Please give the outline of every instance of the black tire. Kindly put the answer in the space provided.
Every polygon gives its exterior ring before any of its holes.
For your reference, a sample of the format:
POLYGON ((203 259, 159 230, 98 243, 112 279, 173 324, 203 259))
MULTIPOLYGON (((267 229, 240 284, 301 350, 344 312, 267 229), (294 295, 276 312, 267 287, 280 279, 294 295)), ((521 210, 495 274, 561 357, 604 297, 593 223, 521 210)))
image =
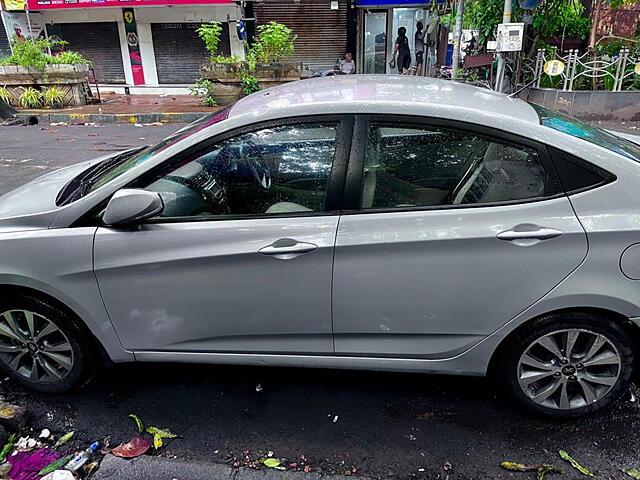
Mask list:
POLYGON ((529 410, 548 416, 560 418, 571 418, 591 413, 606 407, 617 400, 630 388, 638 356, 631 337, 622 324, 601 316, 580 312, 566 312, 568 313, 546 315, 531 322, 515 334, 504 349, 496 369, 497 377, 507 394, 519 404, 529 410), (621 360, 617 381, 603 396, 594 403, 578 407, 565 409, 551 408, 535 402, 524 392, 518 381, 520 359, 527 349, 537 340, 550 333, 565 329, 582 329, 602 335, 616 348, 621 360))
MULTIPOLYGON (((92 342, 80 327, 76 318, 54 304, 29 295, 14 295, 12 296, 0 296, 0 322, 4 320, 1 317, 4 312, 16 310, 23 310, 32 312, 43 317, 60 330, 71 347, 72 355, 72 365, 60 380, 54 381, 34 381, 19 373, 9 365, 9 355, 0 353, 0 370, 4 371, 11 379, 31 390, 48 393, 61 392, 68 390, 74 387, 82 385, 88 381, 94 365, 94 357, 92 353, 92 342)), ((7 340, 5 336, 2 340, 7 340)))

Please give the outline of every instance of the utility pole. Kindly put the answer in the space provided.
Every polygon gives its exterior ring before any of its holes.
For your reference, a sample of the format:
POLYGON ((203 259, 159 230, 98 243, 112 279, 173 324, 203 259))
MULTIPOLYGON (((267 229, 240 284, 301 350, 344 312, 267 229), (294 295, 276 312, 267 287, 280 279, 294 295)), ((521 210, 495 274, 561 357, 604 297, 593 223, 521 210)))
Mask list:
POLYGON ((456 17, 454 31, 454 39, 452 61, 452 65, 451 78, 456 80, 459 66, 460 53, 462 32, 462 25, 464 10, 464 0, 458 0, 456 11, 456 17))
MULTIPOLYGON (((504 86, 504 76, 506 67, 505 54, 502 52, 498 52, 498 62, 496 78, 496 82, 495 91, 502 91, 504 86)), ((503 19, 502 23, 511 23, 512 11, 512 0, 505 0, 504 6, 503 19)))

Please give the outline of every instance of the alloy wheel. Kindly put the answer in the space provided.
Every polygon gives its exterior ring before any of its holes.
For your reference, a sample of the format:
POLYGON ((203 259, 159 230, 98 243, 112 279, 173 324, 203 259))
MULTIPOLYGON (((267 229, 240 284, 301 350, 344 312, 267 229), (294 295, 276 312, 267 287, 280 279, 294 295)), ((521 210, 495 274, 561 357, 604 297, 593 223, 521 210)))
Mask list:
POLYGON ((38 313, 26 310, 10 310, 0 314, 0 358, 17 374, 31 381, 41 383, 53 383, 64 379, 70 372, 74 365, 74 353, 70 342, 63 332, 51 321, 38 313))
POLYGON ((537 404, 547 408, 564 410, 578 408, 597 403, 609 392, 616 383, 621 373, 622 360, 617 348, 606 336, 586 329, 563 329, 546 334, 530 344, 519 359, 517 372, 519 385, 527 397, 537 404))

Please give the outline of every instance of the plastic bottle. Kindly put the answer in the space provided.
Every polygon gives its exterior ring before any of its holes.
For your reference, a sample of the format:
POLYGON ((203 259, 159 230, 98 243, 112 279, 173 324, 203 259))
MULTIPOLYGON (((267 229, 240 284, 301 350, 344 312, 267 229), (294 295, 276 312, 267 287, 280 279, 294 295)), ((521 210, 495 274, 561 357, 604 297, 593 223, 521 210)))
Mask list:
POLYGON ((91 444, 89 448, 77 454, 65 465, 64 469, 71 471, 77 471, 83 466, 87 463, 91 456, 99 447, 99 442, 94 442, 96 443, 91 444))

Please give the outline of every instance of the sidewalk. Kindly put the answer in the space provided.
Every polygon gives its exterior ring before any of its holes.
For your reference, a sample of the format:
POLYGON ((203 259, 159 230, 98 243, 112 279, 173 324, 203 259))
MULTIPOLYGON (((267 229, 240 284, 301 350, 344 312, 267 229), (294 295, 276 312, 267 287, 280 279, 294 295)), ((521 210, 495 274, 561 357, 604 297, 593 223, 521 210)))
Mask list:
POLYGON ((102 97, 103 103, 54 110, 48 109, 19 109, 16 118, 23 123, 52 123, 62 122, 71 124, 80 123, 189 123, 196 120, 206 114, 217 110, 221 107, 208 107, 197 105, 197 100, 188 95, 128 95, 105 93, 102 97))
MULTIPOLYGON (((339 475, 327 476, 321 476, 316 473, 308 473, 284 471, 279 471, 274 469, 258 470, 242 467, 236 469, 222 464, 168 459, 163 457, 143 456, 128 460, 118 458, 112 455, 107 455, 101 463, 99 469, 93 476, 93 480, 125 480, 144 479, 148 480, 159 479, 220 480, 346 480, 349 477, 339 475)), ((359 480, 367 480, 366 477, 358 476, 359 480)))

